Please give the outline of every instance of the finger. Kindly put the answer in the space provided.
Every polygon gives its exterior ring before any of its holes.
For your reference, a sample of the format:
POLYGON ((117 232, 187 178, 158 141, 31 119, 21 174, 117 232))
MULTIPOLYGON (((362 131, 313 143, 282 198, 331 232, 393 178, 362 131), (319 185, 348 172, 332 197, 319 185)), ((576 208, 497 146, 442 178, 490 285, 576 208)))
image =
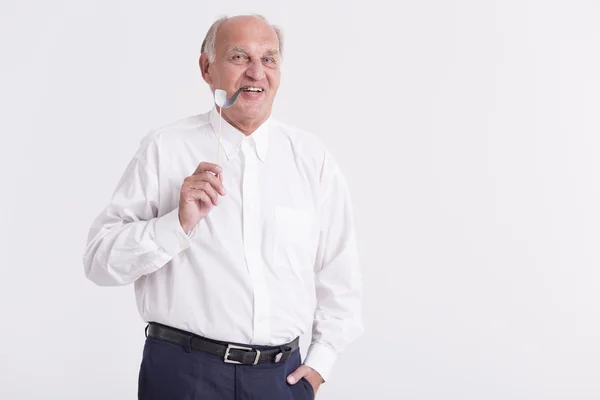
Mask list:
POLYGON ((222 178, 220 179, 218 178, 210 172, 203 172, 199 174, 194 176, 190 180, 192 187, 198 188, 198 185, 202 182, 208 182, 219 194, 223 195, 227 194, 226 193, 225 189, 222 183, 222 178))
POLYGON ((191 175, 196 175, 205 171, 209 171, 214 173, 216 176, 216 174, 220 174, 222 171, 222 167, 217 164, 206 162, 200 162, 193 174, 191 175))
POLYGON ((307 366, 303 365, 301 365, 291 374, 287 377, 287 382, 292 385, 293 385, 299 381, 308 374, 309 370, 307 366))
POLYGON ((195 201, 199 200, 204 203, 212 204, 212 200, 210 197, 204 190, 200 189, 189 188, 186 192, 185 196, 185 200, 188 201, 195 201))
POLYGON ((211 184, 221 195, 225 195, 226 193, 223 183, 223 179, 222 174, 218 174, 217 176, 213 175, 209 172, 206 173, 206 178, 211 184))
POLYGON ((219 165, 214 163, 206 162, 200 162, 195 170, 193 174, 195 174, 204 171, 210 171, 216 174, 222 172, 222 167, 219 165))
POLYGON ((209 202, 216 206, 217 205, 219 200, 219 196, 215 189, 213 188, 209 182, 203 181, 191 186, 192 189, 199 190, 203 191, 210 199, 210 201, 209 202))
POLYGON ((205 192, 210 198, 213 205, 216 206, 219 204, 219 195, 216 191, 212 186, 210 186, 204 190, 205 192))

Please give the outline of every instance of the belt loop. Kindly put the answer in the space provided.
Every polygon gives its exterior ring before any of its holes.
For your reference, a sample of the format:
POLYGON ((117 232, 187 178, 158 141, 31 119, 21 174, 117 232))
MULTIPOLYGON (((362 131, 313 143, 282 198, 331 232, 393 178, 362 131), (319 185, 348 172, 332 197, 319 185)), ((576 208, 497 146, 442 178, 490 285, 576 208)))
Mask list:
POLYGON ((280 345, 282 346, 278 346, 278 347, 280 351, 275 357, 273 361, 276 363, 280 362, 281 361, 286 361, 288 357, 288 353, 285 345, 280 345))
POLYGON ((148 329, 150 324, 148 323, 145 328, 145 336, 147 339, 148 335, 148 329))
POLYGON ((192 349, 191 346, 191 342, 193 338, 193 336, 191 335, 187 338, 186 345, 184 348, 187 353, 191 353, 192 349))

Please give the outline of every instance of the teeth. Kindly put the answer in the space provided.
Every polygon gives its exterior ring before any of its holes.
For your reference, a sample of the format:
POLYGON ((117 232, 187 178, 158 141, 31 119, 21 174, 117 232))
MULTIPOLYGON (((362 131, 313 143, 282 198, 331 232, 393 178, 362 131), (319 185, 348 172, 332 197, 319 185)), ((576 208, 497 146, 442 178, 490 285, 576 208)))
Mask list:
POLYGON ((250 92, 262 92, 263 90, 264 89, 253 87, 244 87, 243 91, 250 92))

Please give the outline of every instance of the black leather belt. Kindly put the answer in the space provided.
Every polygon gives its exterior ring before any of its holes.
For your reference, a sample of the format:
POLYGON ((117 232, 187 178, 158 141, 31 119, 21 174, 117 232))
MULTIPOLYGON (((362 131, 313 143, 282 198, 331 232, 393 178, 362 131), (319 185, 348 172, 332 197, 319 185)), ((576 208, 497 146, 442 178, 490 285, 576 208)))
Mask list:
POLYGON ((291 342, 280 346, 275 346, 264 349, 258 349, 247 346, 241 346, 236 344, 232 344, 202 337, 195 334, 154 322, 150 322, 146 328, 146 335, 158 339, 187 348, 190 348, 206 352, 222 358, 225 363, 252 365, 260 363, 274 362, 278 362, 287 360, 292 352, 299 348, 299 336, 291 342))

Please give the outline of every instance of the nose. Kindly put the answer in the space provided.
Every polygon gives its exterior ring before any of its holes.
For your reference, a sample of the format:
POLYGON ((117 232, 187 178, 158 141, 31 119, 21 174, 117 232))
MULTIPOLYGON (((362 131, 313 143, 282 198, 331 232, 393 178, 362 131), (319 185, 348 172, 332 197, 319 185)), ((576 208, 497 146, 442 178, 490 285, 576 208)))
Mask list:
POLYGON ((246 75, 251 78, 255 80, 259 80, 263 79, 265 75, 262 63, 260 60, 253 60, 250 65, 246 71, 246 75))

